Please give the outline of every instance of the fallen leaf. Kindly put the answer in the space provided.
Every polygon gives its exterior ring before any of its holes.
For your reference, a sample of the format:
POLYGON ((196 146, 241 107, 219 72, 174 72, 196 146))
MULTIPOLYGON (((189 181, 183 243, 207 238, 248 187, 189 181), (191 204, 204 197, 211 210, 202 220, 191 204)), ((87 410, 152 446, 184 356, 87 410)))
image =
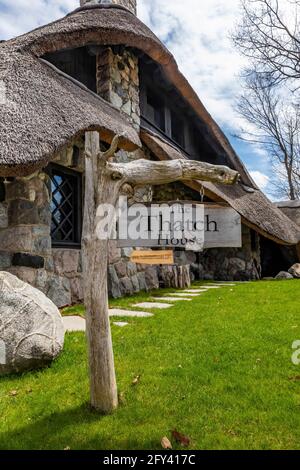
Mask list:
POLYGON ((13 397, 17 396, 18 395, 18 391, 17 390, 13 390, 9 392, 9 395, 13 397))
POLYGON ((191 441, 189 437, 184 435, 180 433, 176 430, 176 429, 172 431, 172 436, 175 440, 178 443, 183 447, 187 447, 190 445, 191 441))
POLYGON ((293 376, 295 377, 290 377, 289 380, 292 381, 297 382, 295 381, 300 381, 300 376, 293 376))
POLYGON ((132 382, 132 385, 135 385, 133 386, 137 385, 140 381, 141 376, 139 375, 137 376, 136 376, 132 382))
POLYGON ((121 404, 125 404, 126 402, 126 400, 124 392, 119 392, 119 403, 121 404))
POLYGON ((167 437, 163 437, 161 441, 162 448, 167 450, 171 450, 172 448, 172 447, 171 443, 167 437))

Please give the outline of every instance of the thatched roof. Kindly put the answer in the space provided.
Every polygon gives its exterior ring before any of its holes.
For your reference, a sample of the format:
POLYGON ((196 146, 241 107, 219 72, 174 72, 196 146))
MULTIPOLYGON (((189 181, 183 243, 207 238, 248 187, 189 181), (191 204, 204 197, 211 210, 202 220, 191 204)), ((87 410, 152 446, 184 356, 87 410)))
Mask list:
POLYGON ((44 166, 63 147, 69 143, 77 136, 87 130, 99 130, 103 140, 110 141, 114 134, 125 134, 120 143, 121 148, 132 150, 140 146, 139 137, 125 114, 116 109, 84 86, 69 78, 34 55, 31 51, 26 48, 26 35, 21 38, 5 42, 0 44, 0 79, 5 85, 5 101, 1 98, 0 107, 0 176, 27 175, 44 166))
MULTIPOLYGON (((24 73, 29 72, 32 66, 32 73, 36 78, 34 83, 38 80, 38 76, 41 72, 41 68, 33 56, 40 57, 47 53, 63 49, 81 47, 89 44, 108 45, 124 45, 141 50, 156 62, 161 65, 167 78, 177 89, 186 101, 206 124, 214 139, 218 141, 234 167, 237 168, 242 177, 244 182, 254 185, 253 181, 222 131, 207 111, 199 98, 186 79, 181 73, 173 56, 155 35, 134 15, 127 10, 117 5, 86 5, 61 19, 17 38, 6 42, 0 50, 15 51, 11 67, 15 73, 20 73, 16 70, 24 57, 24 73), (16 55, 21 54, 18 61, 16 55)), ((26 97, 29 92, 34 100, 34 88, 27 88, 26 79, 19 83, 26 88, 26 97)), ((42 98, 45 105, 48 97, 47 89, 43 96, 41 91, 38 100, 42 98)), ((5 67, 8 59, 6 54, 3 62, 0 56, 0 63, 4 63, 5 67)), ((74 100, 74 95, 71 96, 70 101, 74 100)), ((91 119, 94 125, 96 119, 91 119)), ((2 158, 2 150, 0 151, 0 158, 2 158)), ((64 101, 69 101, 66 96, 64 101)), ((132 136, 130 140, 135 141, 132 136)))
MULTIPOLYGON (((296 245, 300 240, 300 228, 295 224, 264 195, 260 190, 246 186, 240 183, 233 186, 203 182, 190 182, 189 186, 195 189, 199 189, 203 186, 206 195, 216 202, 226 202, 241 215, 244 223, 258 232, 262 235, 280 244, 296 245)), ((142 141, 157 158, 161 160, 176 159, 187 158, 179 150, 168 143, 159 136, 144 130, 141 133, 142 141)))

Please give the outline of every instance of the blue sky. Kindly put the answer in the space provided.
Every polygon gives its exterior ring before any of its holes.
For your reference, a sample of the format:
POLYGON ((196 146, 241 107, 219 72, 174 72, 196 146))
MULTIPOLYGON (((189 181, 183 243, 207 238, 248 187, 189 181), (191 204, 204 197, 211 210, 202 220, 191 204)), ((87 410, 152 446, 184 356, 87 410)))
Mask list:
MULTIPOLYGON (((138 0, 138 16, 154 31, 173 53, 178 62, 180 68, 197 92, 208 110, 221 126, 257 183, 268 195, 272 194, 269 182, 272 177, 271 168, 267 156, 263 150, 234 138, 243 124, 235 111, 234 105, 241 89, 239 74, 244 64, 244 59, 234 50, 230 40, 230 35, 239 19, 240 15, 240 0, 138 0)), ((59 18, 80 5, 78 0, 0 0, 0 39, 8 39, 59 18)))

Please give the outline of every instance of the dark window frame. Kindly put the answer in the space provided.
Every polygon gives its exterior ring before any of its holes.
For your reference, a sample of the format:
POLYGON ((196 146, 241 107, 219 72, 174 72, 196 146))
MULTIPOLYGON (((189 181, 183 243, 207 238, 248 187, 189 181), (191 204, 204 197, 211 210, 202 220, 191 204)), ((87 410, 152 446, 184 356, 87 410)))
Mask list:
POLYGON ((179 112, 171 102, 171 99, 166 92, 164 92, 155 86, 144 73, 141 73, 140 82, 140 102, 142 123, 163 135, 172 143, 185 153, 189 154, 189 125, 186 116, 179 112), (162 127, 151 116, 147 108, 149 100, 153 101, 161 101, 160 111, 164 116, 164 126, 162 127), (180 138, 176 139, 174 129, 174 117, 182 123, 182 133, 180 138))
POLYGON ((0 178, 0 202, 5 202, 6 198, 6 194, 5 187, 4 179, 2 178, 0 178))
MULTIPOLYGON (((53 201, 52 180, 55 175, 60 176, 70 182, 73 189, 72 212, 72 220, 71 224, 73 232, 73 236, 68 240, 58 240, 53 237, 52 222, 53 224, 53 214, 54 212, 51 207, 51 230, 52 248, 72 248, 76 249, 81 248, 82 227, 83 207, 83 177, 82 173, 66 167, 57 164, 51 163, 46 170, 50 178, 50 188, 51 202, 53 201)), ((58 210, 61 205, 60 203, 56 211, 58 210)), ((69 220, 70 216, 65 218, 69 220)))

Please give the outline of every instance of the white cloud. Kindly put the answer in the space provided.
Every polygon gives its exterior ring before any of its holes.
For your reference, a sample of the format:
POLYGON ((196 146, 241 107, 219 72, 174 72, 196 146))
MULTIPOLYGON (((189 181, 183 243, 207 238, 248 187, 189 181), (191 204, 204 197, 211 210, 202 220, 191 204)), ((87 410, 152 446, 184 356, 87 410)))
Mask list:
POLYGON ((270 181, 270 177, 266 175, 259 171, 250 171, 250 174, 258 186, 261 190, 265 190, 267 187, 270 181))
MULTIPOLYGON (((182 71, 198 94, 210 113, 224 129, 234 134, 241 128, 241 118, 234 111, 234 105, 236 98, 240 91, 239 73, 244 63, 231 44, 230 35, 239 19, 240 9, 240 0, 138 0, 138 15, 160 38, 173 53, 182 71)), ((58 19, 79 6, 79 0, 0 0, 0 39, 7 39, 21 34, 42 25, 58 19)), ((261 183, 266 185, 266 180, 258 176, 260 174, 269 173, 266 162, 267 158, 261 148, 251 148, 245 144, 242 151, 242 157, 256 173, 261 183)), ((235 141, 239 147, 239 142, 235 141)))
POLYGON ((181 69, 197 92, 209 111, 220 124, 229 127, 238 128, 240 119, 234 111, 235 100, 240 90, 238 76, 243 64, 243 60, 233 48, 230 38, 230 34, 234 29, 239 16, 240 6, 240 0, 210 0, 206 2, 197 0, 172 0, 139 0, 139 15, 171 50, 175 56, 181 69))

